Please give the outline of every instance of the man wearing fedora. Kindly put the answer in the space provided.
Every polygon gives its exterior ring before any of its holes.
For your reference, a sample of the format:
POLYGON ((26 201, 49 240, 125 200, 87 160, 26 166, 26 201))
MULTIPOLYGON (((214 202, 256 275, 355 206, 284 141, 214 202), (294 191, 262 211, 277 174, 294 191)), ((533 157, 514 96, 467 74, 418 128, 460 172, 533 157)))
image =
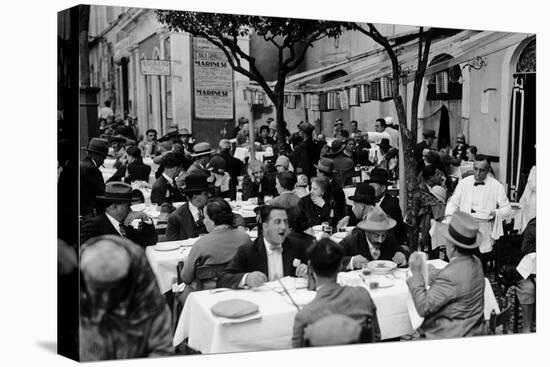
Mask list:
POLYGON ((132 200, 132 187, 126 183, 118 182, 111 182, 106 185, 104 194, 98 195, 97 198, 98 202, 103 203, 104 211, 102 214, 89 218, 82 223, 80 233, 80 243, 84 243, 89 239, 97 236, 111 234, 125 237, 138 244, 143 247, 154 245, 157 243, 158 238, 152 219, 142 212, 133 212, 130 207, 132 200))
MULTIPOLYGON (((322 158, 317 165, 314 166, 317 168, 317 177, 327 177, 329 180, 329 190, 326 194, 325 201, 334 203, 334 218, 336 222, 340 221, 344 217, 346 213, 346 203, 345 196, 344 192, 342 188, 334 179, 334 171, 333 160, 328 158, 322 158)), ((337 223, 331 223, 331 226, 335 226, 337 223)))
POLYGON ((160 206, 167 201, 168 203, 186 201, 180 190, 176 182, 176 179, 182 171, 181 162, 177 157, 175 153, 169 152, 163 156, 162 161, 163 171, 159 178, 155 182, 152 187, 151 194, 151 202, 160 206))
POLYGON ((354 226, 361 221, 365 220, 368 213, 373 207, 375 204, 375 189, 367 183, 357 183, 354 194, 348 198, 353 202, 350 213, 341 219, 338 223, 338 227, 343 228, 349 226, 354 226))
POLYGON ((361 231, 355 231, 341 242, 344 252, 344 260, 342 264, 349 270, 357 269, 361 269, 363 264, 367 263, 374 260, 389 260, 401 265, 407 264, 408 251, 400 245, 390 231, 396 224, 395 220, 387 216, 381 208, 377 207, 373 207, 367 214, 366 219, 361 221, 357 226, 361 231))
POLYGON ((167 221, 166 240, 169 241, 183 240, 189 238, 197 237, 201 234, 208 233, 204 224, 204 216, 203 209, 207 202, 212 185, 207 182, 207 177, 203 175, 187 175, 185 178, 185 188, 180 191, 185 194, 188 201, 170 214, 167 221))
POLYGON ((479 226, 475 219, 468 213, 458 211, 453 214, 445 233, 447 255, 450 259, 448 265, 439 271, 430 266, 429 275, 429 284, 425 284, 425 280, 423 272, 424 261, 418 253, 412 253, 409 264, 412 276, 406 281, 418 314, 425 319, 418 331, 428 339, 453 338, 482 335, 485 331, 484 308, 484 298, 485 284, 483 268, 480 259, 473 254, 479 245, 476 239, 479 234, 479 226))
POLYGON ((99 167, 103 165, 104 161, 108 154, 108 146, 107 141, 97 138, 92 138, 89 143, 87 148, 82 148, 87 151, 87 156, 80 161, 79 169, 80 171, 80 215, 85 216, 93 213, 96 205, 96 196, 105 192, 105 183, 99 167))
POLYGON ((425 129, 422 134, 424 139, 420 143, 416 144, 414 152, 415 158, 417 162, 417 173, 421 172, 424 165, 423 156, 422 152, 426 149, 432 150, 433 143, 436 138, 435 131, 432 129, 425 129))
POLYGON ((396 221, 396 225, 393 231, 396 238, 401 244, 405 243, 407 236, 402 214, 399 203, 399 199, 387 193, 387 186, 391 184, 388 180, 389 175, 387 170, 379 168, 374 168, 370 174, 370 179, 365 182, 369 183, 375 190, 375 197, 376 205, 380 207, 388 216, 396 221))
POLYGON ((210 175, 210 171, 206 168, 212 156, 215 151, 211 149, 210 143, 206 142, 196 143, 193 149, 194 149, 194 153, 191 155, 195 160, 192 164, 187 171, 187 174, 192 175, 203 175, 207 177, 211 176, 210 175))
POLYGON ((304 122, 299 125, 299 133, 303 141, 297 145, 292 153, 288 156, 292 164, 296 170, 296 174, 304 174, 309 178, 315 175, 314 163, 319 160, 319 149, 317 145, 313 140, 312 134, 313 134, 315 130, 314 126, 307 122, 304 122))
POLYGON ((339 139, 335 139, 332 143, 331 148, 331 155, 333 158, 333 163, 334 179, 337 184, 341 187, 353 184, 351 175, 354 171, 354 162, 352 157, 345 153, 345 150, 348 142, 353 142, 353 146, 355 146, 355 143, 353 139, 349 139, 345 141, 339 139))

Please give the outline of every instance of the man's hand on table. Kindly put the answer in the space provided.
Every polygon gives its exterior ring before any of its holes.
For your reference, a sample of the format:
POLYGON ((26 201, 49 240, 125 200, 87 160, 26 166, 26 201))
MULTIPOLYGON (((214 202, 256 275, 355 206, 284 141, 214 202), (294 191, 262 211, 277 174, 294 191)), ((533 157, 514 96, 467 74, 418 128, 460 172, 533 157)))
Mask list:
POLYGON ((148 216, 143 212, 139 211, 133 211, 128 214, 124 221, 124 225, 129 226, 130 226, 133 221, 137 219, 140 219, 146 223, 151 224, 152 224, 152 222, 148 216))
POLYGON ((396 252, 393 257, 392 260, 394 262, 398 265, 402 265, 406 263, 406 257, 403 253, 399 252, 396 252))
POLYGON ((363 265, 369 262, 368 259, 367 259, 361 255, 357 255, 352 257, 352 264, 354 269, 361 269, 363 265))
POLYGON ((261 272, 257 271, 253 271, 255 272, 248 273, 246 279, 246 283, 244 284, 250 287, 257 287, 267 282, 267 278, 265 274, 261 272))
POLYGON ((420 274, 422 273, 423 261, 422 255, 417 252, 415 252, 410 256, 409 261, 409 267, 413 275, 420 274))

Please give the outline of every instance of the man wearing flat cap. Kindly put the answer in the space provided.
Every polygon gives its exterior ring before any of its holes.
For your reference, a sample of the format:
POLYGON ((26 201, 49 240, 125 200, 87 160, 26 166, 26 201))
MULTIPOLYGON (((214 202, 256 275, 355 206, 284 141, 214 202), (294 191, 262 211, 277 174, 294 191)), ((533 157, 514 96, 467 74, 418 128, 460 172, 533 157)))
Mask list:
POLYGON ((300 135, 302 137, 303 141, 295 147, 294 151, 289 155, 289 159, 296 170, 296 174, 304 174, 309 178, 315 175, 314 163, 319 161, 319 149, 317 145, 313 140, 312 134, 316 130, 310 123, 304 122, 299 125, 300 135))
POLYGON ((158 237, 152 219, 142 212, 133 212, 130 207, 132 200, 132 187, 126 183, 118 182, 111 182, 106 185, 105 193, 97 196, 98 202, 103 204, 104 209, 103 213, 92 218, 89 218, 82 223, 80 233, 80 243, 83 243, 89 239, 97 236, 110 234, 120 236, 127 238, 143 247, 154 245, 157 243, 158 237))
POLYGON ((87 148, 82 148, 87 151, 87 156, 81 160, 79 167, 80 173, 80 215, 83 216, 93 214, 96 204, 96 196, 105 192, 105 183, 99 167, 103 165, 104 161, 108 154, 108 144, 106 140, 97 138, 92 138, 89 143, 87 148))
POLYGON ((396 225, 396 221, 388 217, 380 207, 373 207, 368 213, 365 220, 361 221, 356 227, 362 231, 355 231, 341 242, 345 255, 343 263, 348 270, 361 269, 362 265, 374 260, 389 260, 394 262, 399 265, 405 265, 407 261, 408 251, 400 245, 395 238, 389 231, 396 225))
POLYGON ((484 309, 484 298, 485 284, 483 267, 478 257, 474 255, 478 244, 479 226, 475 219, 468 213, 457 211, 453 215, 444 235, 446 242, 445 247, 450 260, 448 265, 439 271, 429 266, 429 284, 425 284, 423 272, 424 262, 418 253, 412 253, 409 264, 412 276, 406 281, 418 314, 425 319, 419 329, 420 333, 428 339, 454 338, 483 335, 485 330, 484 309))
POLYGON ((117 236, 110 235, 93 238, 81 247, 80 258, 81 283, 80 290, 80 302, 79 355, 81 361, 92 361, 165 356, 173 354, 171 320, 171 314, 160 292, 157 282, 143 250, 129 240, 117 236))

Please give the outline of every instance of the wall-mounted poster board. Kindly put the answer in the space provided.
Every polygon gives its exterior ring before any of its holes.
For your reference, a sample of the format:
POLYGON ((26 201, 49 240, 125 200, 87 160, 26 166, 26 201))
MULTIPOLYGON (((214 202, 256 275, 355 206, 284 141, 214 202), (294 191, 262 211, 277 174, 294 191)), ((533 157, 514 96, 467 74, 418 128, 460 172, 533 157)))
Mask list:
POLYGON ((194 104, 195 118, 200 119, 233 119, 234 110, 233 95, 233 71, 223 51, 218 48, 205 39, 201 38, 193 38, 193 72, 194 104))

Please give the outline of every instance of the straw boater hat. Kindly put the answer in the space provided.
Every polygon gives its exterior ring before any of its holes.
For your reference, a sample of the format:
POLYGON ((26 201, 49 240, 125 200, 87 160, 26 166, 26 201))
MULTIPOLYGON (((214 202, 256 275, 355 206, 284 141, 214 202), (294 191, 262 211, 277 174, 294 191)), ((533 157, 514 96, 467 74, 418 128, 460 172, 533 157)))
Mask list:
POLYGON ((390 116, 388 116, 384 118, 385 121, 387 126, 389 126, 393 125, 393 118, 390 116))
POLYGON ((193 148, 194 154, 191 154, 192 157, 197 157, 211 154, 215 152, 216 151, 212 150, 210 144, 207 142, 201 142, 196 144, 195 144, 193 148))
POLYGON ((314 165, 315 168, 322 172, 329 174, 333 174, 333 169, 334 171, 333 164, 333 160, 328 158, 322 158, 317 165, 314 165))
POLYGON ((110 182, 106 184, 105 193, 101 195, 96 196, 97 200, 107 202, 119 203, 122 202, 132 202, 132 187, 128 184, 121 182, 110 182))
POLYGON ((355 190, 354 195, 349 197, 351 201, 363 203, 369 205, 375 205, 375 192, 374 188, 367 183, 358 183, 355 190))
POLYGON ((480 235, 478 222, 468 213, 457 211, 452 216, 449 224, 447 228, 443 233, 443 235, 452 245, 467 249, 474 249, 479 247, 479 243, 478 238, 480 235))
POLYGON ((103 139, 97 138, 92 138, 89 143, 87 148, 82 147, 82 149, 86 150, 86 151, 107 156, 109 150, 107 141, 103 139))
POLYGON ((358 228, 364 231, 373 232, 383 232, 387 231, 391 229, 396 225, 396 221, 393 219, 388 217, 384 211, 380 207, 374 206, 368 213, 366 219, 358 223, 357 228, 358 228))

